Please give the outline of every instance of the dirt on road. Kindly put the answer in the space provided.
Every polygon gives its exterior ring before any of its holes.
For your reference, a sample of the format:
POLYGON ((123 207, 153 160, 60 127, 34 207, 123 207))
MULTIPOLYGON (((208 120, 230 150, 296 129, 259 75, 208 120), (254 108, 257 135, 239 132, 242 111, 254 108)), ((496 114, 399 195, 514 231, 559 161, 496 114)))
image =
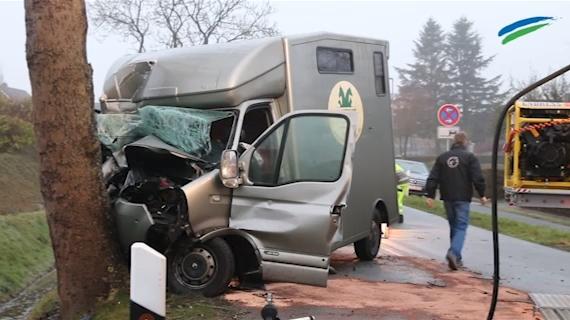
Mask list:
MULTIPOLYGON (((416 258, 385 256, 367 264, 358 261, 350 250, 343 249, 332 257, 332 264, 337 270, 337 274, 330 276, 327 288, 285 283, 268 284, 265 291, 233 291, 225 295, 225 299, 235 306, 250 311, 247 319, 260 319, 259 312, 265 303, 265 292, 271 292, 282 320, 312 315, 319 319, 384 319, 388 320, 411 319, 470 319, 477 320, 486 319, 492 291, 491 281, 467 270, 451 272, 446 265, 436 261, 416 258)), ((495 319, 537 320, 542 319, 539 314, 533 312, 533 305, 526 293, 508 288, 501 288, 495 319)))

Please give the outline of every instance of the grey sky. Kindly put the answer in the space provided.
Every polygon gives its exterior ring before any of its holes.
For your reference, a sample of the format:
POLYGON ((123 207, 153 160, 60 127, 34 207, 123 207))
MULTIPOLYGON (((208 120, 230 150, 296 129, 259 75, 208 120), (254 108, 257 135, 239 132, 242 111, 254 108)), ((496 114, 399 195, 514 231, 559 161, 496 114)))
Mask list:
MULTIPOLYGON (((394 66, 400 67, 413 61, 412 50, 413 42, 418 36, 419 30, 429 17, 436 19, 446 30, 450 30, 453 22, 463 15, 474 22, 476 29, 482 37, 485 55, 495 55, 495 60, 485 74, 489 76, 502 75, 507 84, 511 76, 516 80, 526 80, 531 73, 541 75, 570 63, 570 2, 513 2, 434 2, 430 1, 416 2, 336 1, 271 1, 277 12, 272 16, 282 33, 289 34, 319 31, 329 31, 384 39, 390 41, 390 52, 391 76, 396 77, 394 66), (533 16, 554 16, 559 18, 550 26, 505 45, 501 45, 497 33, 500 28, 514 21, 533 16)), ((0 66, 6 82, 14 87, 30 90, 25 57, 25 33, 23 1, 0 0, 0 66)), ((106 71, 115 59, 134 50, 134 46, 113 35, 103 38, 91 29, 88 40, 88 58, 94 69, 94 79, 95 95, 99 96, 106 71)))

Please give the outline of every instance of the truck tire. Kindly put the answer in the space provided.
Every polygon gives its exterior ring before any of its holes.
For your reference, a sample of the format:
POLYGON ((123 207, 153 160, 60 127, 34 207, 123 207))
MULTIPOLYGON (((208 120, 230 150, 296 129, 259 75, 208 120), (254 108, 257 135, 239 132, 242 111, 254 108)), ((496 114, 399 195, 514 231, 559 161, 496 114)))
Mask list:
POLYGON ((183 240, 167 253, 167 280, 168 286, 171 292, 179 294, 185 294, 198 292, 207 297, 211 297, 219 295, 225 292, 234 274, 235 266, 235 262, 233 254, 230 247, 227 242, 220 238, 215 238, 203 243, 194 243, 188 240, 183 240))
POLYGON ((370 261, 374 259, 378 254, 381 242, 382 235, 381 228, 380 224, 377 219, 372 219, 371 224, 370 232, 368 237, 362 239, 355 242, 354 245, 355 252, 358 258, 363 261, 370 261))

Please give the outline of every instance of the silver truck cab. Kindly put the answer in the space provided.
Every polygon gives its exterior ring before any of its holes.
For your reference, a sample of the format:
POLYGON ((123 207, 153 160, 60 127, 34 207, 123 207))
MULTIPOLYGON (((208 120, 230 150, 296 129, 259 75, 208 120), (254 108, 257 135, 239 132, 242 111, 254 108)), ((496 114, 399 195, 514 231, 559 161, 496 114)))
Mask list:
POLYGON ((121 58, 110 70, 105 81, 98 121, 98 133, 103 146, 103 174, 111 200, 121 246, 126 253, 133 243, 142 241, 165 253, 168 259, 168 281, 171 291, 184 293, 196 290, 210 297, 224 292, 232 279, 237 277, 242 283, 256 280, 293 282, 326 286, 331 252, 354 242, 356 254, 361 260, 371 260, 378 254, 381 238, 380 223, 394 223, 398 220, 387 66, 388 43, 384 41, 326 33, 290 37, 279 37, 145 53, 121 58))

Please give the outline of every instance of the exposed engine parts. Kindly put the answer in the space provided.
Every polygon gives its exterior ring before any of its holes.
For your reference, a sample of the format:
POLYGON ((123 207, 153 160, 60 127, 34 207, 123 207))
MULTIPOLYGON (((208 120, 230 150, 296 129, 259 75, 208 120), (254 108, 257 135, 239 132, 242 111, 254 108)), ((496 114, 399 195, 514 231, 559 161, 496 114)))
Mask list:
POLYGON ((554 179, 562 179, 570 177, 570 123, 568 124, 563 124, 545 128, 540 130, 535 129, 522 133, 520 137, 522 145, 520 161, 521 165, 522 176, 531 179, 539 179, 543 178, 554 179))
POLYGON ((172 242, 184 233, 191 234, 191 228, 189 224, 186 197, 180 187, 202 175, 209 164, 186 158, 159 149, 136 146, 127 146, 124 152, 112 153, 104 149, 103 175, 107 190, 112 202, 120 199, 135 204, 144 204, 151 216, 152 223, 146 236, 146 242, 156 250, 164 252, 172 242))

